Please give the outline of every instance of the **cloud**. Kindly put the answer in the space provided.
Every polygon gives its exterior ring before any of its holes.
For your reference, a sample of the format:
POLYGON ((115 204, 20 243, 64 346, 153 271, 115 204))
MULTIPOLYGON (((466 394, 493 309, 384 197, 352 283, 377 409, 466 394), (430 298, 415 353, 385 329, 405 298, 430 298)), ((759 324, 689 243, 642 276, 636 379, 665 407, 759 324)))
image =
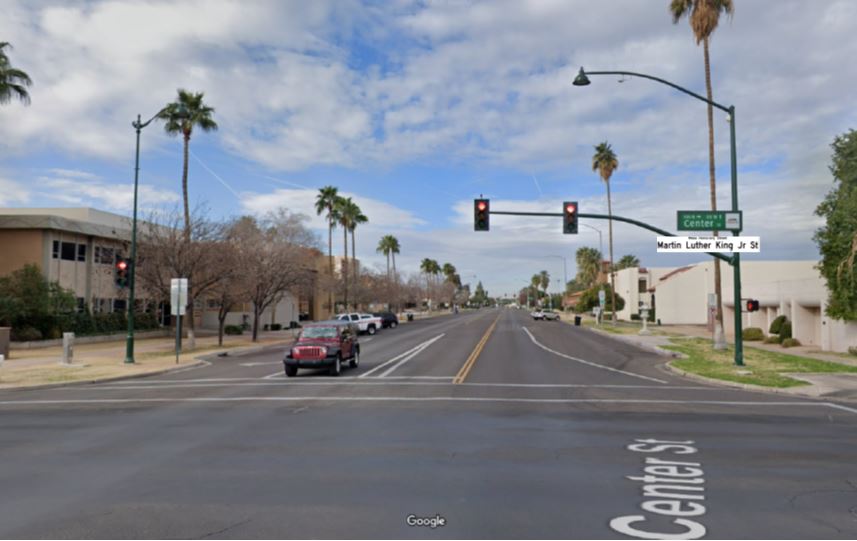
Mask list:
POLYGON ((26 204, 29 200, 31 194, 24 186, 17 182, 4 178, 0 175, 0 207, 17 205, 22 204, 26 204))
MULTIPOLYGON (((46 199, 72 206, 91 206, 117 212, 128 212, 133 209, 134 187, 133 183, 117 183, 107 182, 95 175, 84 171, 71 171, 59 169, 52 169, 53 175, 37 177, 35 184, 46 191, 33 192, 46 199)), ((175 192, 159 189, 147 184, 140 184, 138 188, 138 206, 143 209, 152 209, 179 202, 181 197, 175 192)))

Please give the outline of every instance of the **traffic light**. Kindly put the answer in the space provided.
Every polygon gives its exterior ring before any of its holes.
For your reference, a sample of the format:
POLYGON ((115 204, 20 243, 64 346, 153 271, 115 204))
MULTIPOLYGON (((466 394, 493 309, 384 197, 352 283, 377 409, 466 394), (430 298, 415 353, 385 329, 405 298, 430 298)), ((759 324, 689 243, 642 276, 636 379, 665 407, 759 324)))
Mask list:
POLYGON ((490 205, 488 199, 474 199, 474 231, 489 231, 489 209, 490 205))
POLYGON ((748 299, 747 302, 747 312, 754 312, 759 310, 760 308, 760 304, 758 300, 754 299, 748 299))
POLYGON ((128 286, 128 275, 130 267, 130 260, 118 257, 115 266, 115 282, 117 287, 124 288, 128 286))
POLYGON ((576 201, 571 202, 567 201, 562 204, 563 206, 564 225, 563 232, 565 234, 578 234, 578 205, 576 201))

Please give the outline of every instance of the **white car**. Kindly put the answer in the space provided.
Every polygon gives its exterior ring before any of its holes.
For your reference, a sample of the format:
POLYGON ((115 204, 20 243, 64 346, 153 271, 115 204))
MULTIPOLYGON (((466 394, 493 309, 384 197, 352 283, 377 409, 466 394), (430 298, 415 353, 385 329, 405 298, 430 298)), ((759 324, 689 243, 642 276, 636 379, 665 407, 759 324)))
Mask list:
POLYGON ((535 320, 543 320, 544 318, 544 313, 540 310, 536 310, 530 313, 531 317, 535 320))
POLYGON ((370 335, 373 335, 382 328, 382 319, 371 314, 363 313, 350 313, 348 314, 342 314, 336 317, 337 320, 344 321, 348 321, 356 325, 360 332, 365 332, 370 335))
POLYGON ((546 321, 558 321, 560 318, 560 313, 550 310, 543 310, 542 313, 542 319, 546 321))

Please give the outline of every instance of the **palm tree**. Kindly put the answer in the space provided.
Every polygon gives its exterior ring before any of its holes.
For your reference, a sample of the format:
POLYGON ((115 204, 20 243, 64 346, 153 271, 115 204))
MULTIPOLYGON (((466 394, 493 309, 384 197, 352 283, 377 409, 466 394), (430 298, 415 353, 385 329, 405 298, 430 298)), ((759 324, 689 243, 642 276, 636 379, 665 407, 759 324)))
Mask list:
POLYGON ((576 280, 587 289, 593 286, 597 281, 600 270, 603 257, 600 251, 594 248, 588 247, 581 247, 576 252, 577 276, 576 280))
MULTIPOLYGON (((335 210, 335 205, 338 197, 338 188, 331 186, 327 186, 320 188, 316 200, 315 208, 317 215, 321 215, 323 212, 327 212, 326 218, 328 222, 329 230, 329 273, 332 278, 333 276, 332 233, 338 219, 335 210)), ((331 312, 334 308, 332 287, 329 294, 329 301, 331 312)))
POLYGON ((352 272, 354 275, 355 284, 356 283, 358 270, 356 259, 356 250, 355 231, 358 224, 363 224, 368 222, 368 217, 363 214, 359 206, 349 198, 348 200, 350 204, 349 209, 350 209, 351 219, 349 226, 349 230, 351 234, 352 248, 352 272))
MULTIPOLYGON (((720 16, 723 12, 731 17, 734 13, 733 0, 671 0, 669 8, 674 24, 678 23, 682 17, 687 16, 697 44, 703 43, 704 64, 707 98, 710 103, 713 99, 712 94, 709 44, 711 36, 718 26, 720 16)), ((709 165, 709 181, 711 210, 716 210, 716 187, 714 145, 713 108, 709 102, 707 110, 709 165)), ((715 349, 725 349, 726 345, 723 330, 723 318, 721 288, 721 275, 720 260, 715 258, 714 263, 715 291, 717 298, 716 314, 715 349)), ((718 236, 715 230, 713 235, 718 236)))
POLYGON ((547 293, 550 283, 550 277, 548 271, 543 270, 537 275, 539 279, 539 284, 544 291, 545 295, 548 297, 549 305, 552 309, 552 305, 551 298, 547 293))
POLYGON ((612 300, 611 309, 612 323, 616 323, 615 307, 616 305, 614 282, 615 284, 615 273, 613 261, 613 242, 612 219, 612 207, 610 187, 610 179, 613 173, 618 168, 619 163, 616 155, 606 140, 595 147, 595 153, 592 159, 592 167, 593 171, 597 171, 606 185, 608 208, 610 270, 611 281, 610 279, 612 300))
POLYGON ((444 275, 447 281, 453 282, 453 278, 457 271, 454 265, 445 262, 442 266, 441 271, 444 275))
POLYGON ((334 211, 339 225, 342 226, 344 242, 344 256, 342 266, 342 274, 344 286, 344 304, 347 313, 349 305, 348 302, 348 232, 352 218, 352 214, 353 210, 351 206, 351 198, 337 197, 334 206, 334 211))
POLYGON ((32 85, 32 81, 27 73, 11 66, 9 59, 4 49, 9 48, 11 51, 12 45, 7 42, 0 42, 0 104, 7 104, 11 102, 13 96, 27 106, 30 102, 30 97, 26 88, 32 85))
POLYGON ((195 126, 206 132, 217 130, 218 126, 212 117, 214 113, 214 108, 205 105, 203 101, 204 93, 192 93, 182 89, 178 89, 178 100, 170 104, 159 114, 159 118, 166 121, 164 130, 171 135, 181 134, 183 138, 183 162, 182 185, 185 223, 185 236, 189 241, 190 235, 190 219, 188 189, 189 143, 195 126))
POLYGON ((383 253, 387 258, 387 270, 388 290, 390 286, 391 274, 391 256, 393 263, 393 271, 395 274, 395 254, 399 252, 400 247, 397 239, 392 235, 386 235, 380 239, 380 240, 376 250, 377 253, 383 253))
POLYGON ((617 265, 617 270, 621 270, 627 268, 639 267, 640 265, 639 259, 633 255, 629 254, 621 257, 617 265))
POLYGON ((533 292, 534 304, 539 301, 538 291, 540 287, 541 282, 541 278, 539 274, 534 274, 531 278, 530 288, 533 292))

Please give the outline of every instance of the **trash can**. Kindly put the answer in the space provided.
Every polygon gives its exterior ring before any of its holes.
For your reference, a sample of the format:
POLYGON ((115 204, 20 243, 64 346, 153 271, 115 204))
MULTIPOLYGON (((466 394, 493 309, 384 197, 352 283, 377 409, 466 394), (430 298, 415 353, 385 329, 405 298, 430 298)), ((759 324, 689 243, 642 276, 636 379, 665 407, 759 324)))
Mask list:
POLYGON ((574 318, 574 325, 576 326, 580 326, 581 324, 581 316, 577 315, 575 315, 574 318))
POLYGON ((414 314, 412 313, 407 313, 407 321, 410 322, 414 321, 414 314))

